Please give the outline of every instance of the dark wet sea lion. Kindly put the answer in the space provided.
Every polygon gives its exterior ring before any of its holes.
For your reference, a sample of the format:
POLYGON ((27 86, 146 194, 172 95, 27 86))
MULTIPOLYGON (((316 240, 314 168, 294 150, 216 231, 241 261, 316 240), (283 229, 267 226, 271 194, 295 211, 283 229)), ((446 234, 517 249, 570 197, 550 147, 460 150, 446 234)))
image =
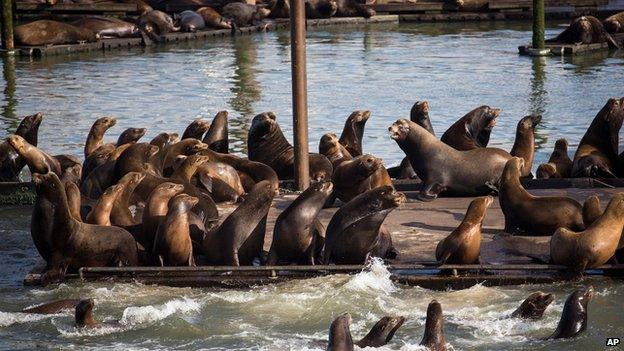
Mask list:
POLYGON ((75 308, 75 323, 77 327, 82 328, 91 328, 96 327, 101 324, 93 317, 94 299, 85 299, 79 301, 75 308))
POLYGON ((279 263, 293 263, 315 265, 316 256, 317 239, 313 224, 324 204, 331 194, 333 189, 332 182, 318 182, 311 185, 302 193, 280 214, 276 220, 267 265, 275 265, 279 263))
POLYGON ((137 144, 132 144, 126 147, 116 160, 114 164, 114 173, 115 179, 120 179, 128 173, 133 172, 140 172, 144 170, 144 164, 149 163, 152 158, 157 154, 159 150, 156 146, 146 143, 135 143, 137 144))
POLYGON ((79 189, 76 183, 70 182, 65 183, 65 190, 68 201, 68 205, 71 216, 76 220, 82 222, 81 209, 81 194, 79 189))
POLYGON ((139 172, 130 172, 120 179, 119 183, 117 184, 123 186, 123 190, 114 200, 110 215, 110 220, 113 225, 124 227, 135 225, 137 224, 129 208, 130 207, 131 197, 134 191, 146 175, 139 172))
POLYGON ((393 210, 406 201, 405 195, 397 192, 390 186, 383 186, 368 191, 359 195, 338 209, 331 219, 327 227, 324 258, 322 263, 327 264, 332 262, 338 264, 362 264, 373 252, 378 244, 380 228, 387 215, 393 210))
POLYGON ((615 177, 615 166, 617 162, 618 155, 619 133, 621 127, 624 119, 624 98, 618 99, 611 98, 598 113, 587 130, 580 142, 573 160, 572 173, 572 177, 615 177))
POLYGON ((225 163, 219 162, 206 162, 199 166, 195 174, 197 181, 199 187, 200 183, 211 195, 215 202, 234 202, 238 201, 239 197, 245 193, 245 191, 239 175, 235 168, 225 163))
POLYGON ((559 228, 567 228, 581 231, 584 227, 582 216, 582 206, 572 198, 557 196, 533 196, 523 188, 520 182, 524 160, 520 158, 515 157, 508 161, 504 169, 500 184, 499 199, 501 209, 505 217, 505 231, 509 233, 520 231, 527 235, 551 235, 559 228))
POLYGON ((598 267, 606 263, 615 253, 618 247, 624 227, 624 193, 618 193, 612 198, 603 214, 592 223, 585 231, 575 232, 565 228, 559 228, 553 235, 550 242, 550 256, 553 263, 568 266, 574 273, 581 274, 586 269, 590 269, 598 267))
POLYGON ((221 11, 221 15, 225 18, 230 19, 235 26, 242 27, 258 25, 261 21, 269 15, 270 11, 269 9, 255 5, 244 3, 234 2, 236 3, 229 3, 224 6, 221 11))
POLYGON ((410 111, 410 120, 415 123, 419 124, 421 126, 433 135, 435 136, 435 133, 433 129, 429 115, 429 106, 428 101, 416 101, 412 107, 410 111))
POLYGON ((359 348, 372 347, 380 347, 385 345, 392 340, 393 337, 396 332, 403 324, 405 320, 405 317, 399 316, 396 317, 386 316, 380 319, 373 327, 365 337, 355 343, 359 348))
MULTIPOLYGON (((0 144, 0 182, 13 181, 19 181, 19 175, 21 171, 26 164, 25 160, 13 149, 7 141, 2 141, 0 144)), ((37 146, 38 142, 38 131, 44 114, 38 113, 33 115, 25 116, 20 123, 14 134, 22 137, 29 143, 34 146, 37 146)))
POLYGON ((49 171, 53 172, 60 176, 63 174, 59 162, 47 153, 37 147, 30 144, 23 138, 17 135, 10 135, 7 139, 7 141, 10 145, 24 161, 32 173, 45 173, 49 171))
POLYGON ((414 170, 423 181, 423 185, 418 195, 421 200, 434 200, 443 190, 452 195, 465 196, 474 196, 487 195, 492 191, 491 186, 498 183, 507 160, 511 158, 510 154, 503 150, 495 148, 481 148, 465 151, 459 151, 441 142, 418 124, 402 118, 389 127, 390 135, 407 155, 414 170))
POLYGON ((352 318, 349 313, 345 313, 335 318, 330 327, 329 332, 329 337, 328 342, 327 351, 350 351, 354 350, 354 345, 351 334, 350 330, 350 326, 352 322, 352 318))
POLYGON ((588 287, 575 290, 567 299, 563 309, 561 318, 555 331, 549 338, 550 339, 568 338, 576 336, 586 330, 587 326, 587 313, 588 305, 593 296, 594 290, 592 286, 588 286, 588 287))
POLYGON ((21 46, 36 46, 49 45, 70 44, 84 42, 94 42, 98 40, 99 35, 90 29, 82 28, 61 22, 49 20, 38 20, 25 24, 19 25, 14 28, 14 36, 15 44, 21 46))
POLYGON ((169 133, 163 132, 154 137, 150 142, 151 145, 155 145, 161 149, 175 142, 179 136, 178 133, 169 133))
POLYGON ((206 26, 219 29, 231 29, 231 22, 223 17, 216 11, 213 8, 205 6, 207 7, 202 7, 196 10, 196 11, 203 19, 206 25, 206 26))
POLYGON ((180 31, 180 27, 175 27, 173 19, 169 15, 164 12, 157 10, 153 10, 145 13, 140 16, 137 21, 139 27, 145 31, 159 35, 164 35, 172 32, 176 32, 180 31))
POLYGON ((378 186, 392 184, 376 184, 377 182, 372 179, 374 174, 382 169, 383 165, 381 159, 375 157, 367 154, 359 156, 347 161, 342 162, 334 171, 332 178, 334 185, 334 190, 336 197, 346 203, 358 195, 378 186))
POLYGON ((84 149, 84 153, 85 159, 89 157, 96 149, 103 145, 103 139, 105 132, 116 124, 117 120, 113 117, 103 117, 96 120, 92 126, 88 134, 85 145, 84 149))
POLYGON ((210 127, 210 123, 202 119, 196 119, 187 126, 183 133, 181 138, 182 140, 190 138, 201 140, 204 134, 210 127))
POLYGON ((208 145, 201 142, 200 140, 192 138, 184 139, 177 143, 170 145, 166 150, 162 168, 164 177, 170 176, 173 172, 173 168, 172 168, 176 158, 181 155, 185 156, 189 156, 197 153, 208 148, 208 145))
POLYGON ((98 167, 104 164, 109 160, 110 156, 116 149, 115 145, 111 143, 107 143, 102 145, 92 152, 90 154, 88 157, 86 157, 82 165, 82 172, 81 177, 83 182, 88 176, 90 176, 92 171, 98 167))
POLYGON ((228 136, 229 132, 228 125, 228 111, 219 111, 214 117, 210 126, 207 132, 202 141, 204 143, 208 145, 209 149, 221 153, 229 153, 229 141, 228 136))
POLYGON ((371 115, 371 111, 360 110, 356 110, 348 117, 343 128, 339 141, 353 157, 362 155, 362 141, 366 122, 367 122, 371 115))
POLYGON ((329 18, 335 15, 338 9, 338 3, 334 0, 306 0, 304 4, 305 6, 305 15, 306 19, 312 19, 329 18))
POLYGON ((548 163, 539 166, 536 172, 536 176, 538 179, 559 178, 569 178, 571 175, 572 165, 572 161, 569 157, 567 152, 568 146, 567 140, 562 138, 557 140, 553 151, 550 156, 548 163))
POLYGON ((64 173, 67 168, 69 168, 78 165, 82 167, 82 163, 79 158, 73 155, 65 154, 60 154, 58 155, 54 155, 53 158, 57 160, 63 171, 64 173))
POLYGON ((607 18, 602 22, 605 29, 608 33, 613 34, 624 32, 624 12, 620 12, 618 13, 613 15, 607 18))
POLYGON ((522 177, 527 177, 532 178, 531 173, 535 151, 535 127, 541 122, 542 116, 540 115, 530 115, 522 118, 517 125, 515 141, 510 152, 511 155, 524 159, 525 166, 522 172, 522 177))
POLYGON ((114 203, 115 199, 120 195, 123 190, 123 186, 118 184, 111 186, 105 190, 85 219, 85 223, 86 223, 104 226, 111 226, 110 216, 114 203))
POLYGON ((206 28, 206 24, 202 16, 193 11, 189 10, 185 10, 179 14, 179 24, 181 31, 186 32, 194 32, 198 30, 202 30, 206 28))
POLYGON ((136 37, 140 35, 138 27, 134 24, 112 17, 90 16, 91 17, 82 18, 70 23, 73 25, 81 28, 85 28, 95 32, 103 38, 109 38, 113 37, 118 38, 136 37))
POLYGON ((46 314, 56 314, 66 310, 74 309, 80 300, 76 299, 63 299, 61 300, 57 300, 50 302, 41 304, 31 307, 23 309, 21 313, 46 314))
POLYGON ((159 225, 162 220, 167 214, 169 201, 175 196, 182 193, 184 189, 184 185, 170 182, 164 182, 157 186, 150 194, 146 203, 142 218, 143 230, 143 239, 138 241, 150 251, 152 250, 155 236, 159 225))
POLYGON ((495 126, 496 120, 502 110, 495 108, 491 108, 485 105, 474 109, 466 114, 447 129, 442 136, 440 140, 446 144, 458 150, 472 150, 478 148, 485 148, 489 142, 491 130, 495 126))
POLYGON ((160 266, 195 266, 192 243, 190 235, 189 222, 189 215, 192 207, 197 204, 198 199, 185 194, 178 194, 169 202, 168 211, 164 218, 160 223, 154 241, 153 254, 157 257, 157 261, 160 266))
POLYGON ((278 18, 290 18, 290 4, 289 0, 272 0, 268 2, 268 7, 271 11, 268 17, 273 19, 278 18))
POLYGON ((521 304, 521 305, 509 316, 513 318, 530 319, 534 320, 541 319, 547 307, 552 303, 554 299, 553 295, 549 293, 544 293, 540 291, 530 294, 521 304))
POLYGON ((338 138, 335 134, 331 133, 325 133, 321 138, 319 145, 319 153, 327 157, 332 164, 334 171, 338 166, 338 165, 344 161, 349 160, 353 158, 346 148, 340 143, 338 138))
POLYGON ((140 138, 144 136, 146 132, 146 128, 129 128, 123 131, 118 138, 116 145, 116 147, 118 147, 125 144, 137 142, 140 138))
POLYGON ((592 16, 582 16, 572 20, 568 28, 554 38, 544 41, 547 43, 577 44, 608 43, 610 48, 619 48, 620 46, 606 30, 598 19, 592 16))
POLYGON ((464 12, 480 12, 487 11, 489 2, 488 0, 454 0, 453 2, 459 11, 464 12))
POLYGON ((361 4, 354 0, 338 0, 336 1, 338 8, 335 15, 337 17, 360 17, 369 18, 376 15, 376 12, 371 8, 365 5, 361 4))
POLYGON ((490 196, 475 198, 470 204, 464 218, 458 227, 448 236, 439 242, 436 248, 436 260, 441 264, 449 263, 450 264, 476 264, 479 260, 481 240, 481 230, 483 222, 487 209, 491 204, 494 199, 490 196))
MULTIPOLYGON (((135 144, 129 143, 120 146, 114 149, 108 156, 105 162, 93 170, 81 183, 81 192, 90 199, 98 199, 107 187, 114 184, 118 178, 115 172, 115 167, 117 163, 117 159, 128 149, 135 144)), ((97 150, 91 155, 98 154, 97 150)), ((98 149, 98 150, 102 149, 104 146, 98 149)), ((147 153, 150 150, 146 150, 147 153)))
MULTIPOLYGON (((261 162, 271 167, 277 174, 280 180, 284 179, 286 180, 294 178, 294 149, 284 136, 276 120, 276 115, 272 112, 265 112, 255 116, 250 127, 248 137, 248 151, 249 159, 253 161, 261 162)), ((324 156, 319 154, 309 153, 310 175, 311 178, 318 181, 331 179, 333 168, 330 161, 324 156)))
POLYGON ((255 185, 243 201, 224 221, 216 230, 206 234, 202 247, 208 261, 212 264, 231 266, 251 265, 255 257, 262 257, 262 251, 265 235, 267 217, 275 192, 271 183, 267 181, 261 181, 255 185))
POLYGON ((425 326, 425 331, 422 339, 420 345, 427 347, 430 351, 446 351, 447 349, 444 335, 443 318, 441 304, 434 299, 429 304, 427 310, 427 314, 425 326))

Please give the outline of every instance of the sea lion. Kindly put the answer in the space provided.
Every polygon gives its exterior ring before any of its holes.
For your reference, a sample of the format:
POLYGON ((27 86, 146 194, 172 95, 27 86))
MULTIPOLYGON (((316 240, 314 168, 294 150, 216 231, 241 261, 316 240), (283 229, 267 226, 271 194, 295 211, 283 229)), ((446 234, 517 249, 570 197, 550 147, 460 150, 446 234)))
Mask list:
POLYGON ((413 105, 410 111, 410 119, 411 121, 420 125, 430 133, 435 136, 435 133, 433 129, 429 115, 429 106, 428 101, 416 101, 413 105))
POLYGON ((164 35, 172 32, 176 32, 180 31, 180 27, 175 26, 173 19, 169 15, 164 12, 157 10, 152 10, 143 14, 138 18, 137 22, 140 28, 146 32, 152 34, 160 35, 164 35))
POLYGON ((78 165, 82 168, 82 163, 79 158, 73 155, 65 154, 61 154, 57 155, 54 155, 53 158, 57 160, 63 172, 64 173, 67 169, 75 166, 78 165))
POLYGON ((198 199, 186 194, 178 194, 170 202, 168 206, 168 210, 166 215, 158 227, 154 241, 154 247, 152 251, 156 257, 160 266, 195 266, 193 254, 193 248, 190 235, 189 222, 189 215, 191 208, 197 204, 198 199))
POLYGON ((553 294, 545 293, 539 291, 533 293, 528 296, 514 312, 510 316, 511 318, 530 319, 534 320, 541 319, 547 307, 553 302, 554 298, 553 294))
POLYGON ((573 160, 572 173, 572 177, 616 177, 615 172, 615 167, 618 156, 619 132, 624 119, 624 98, 618 99, 611 98, 598 113, 587 130, 580 142, 573 160))
POLYGON ((124 144, 133 143, 137 142, 140 138, 144 136, 146 132, 146 128, 128 128, 121 133, 117 141, 116 146, 117 147, 124 145, 124 144))
POLYGON ((242 204, 233 211, 216 230, 207 233, 202 245, 205 254, 210 264, 232 266, 251 265, 256 257, 262 257, 262 251, 266 229, 267 214, 271 206, 275 191, 271 183, 267 181, 258 182, 245 198, 242 204))
POLYGON ((510 155, 524 159, 525 166, 522 172, 522 177, 532 178, 531 170, 532 170, 535 151, 535 127, 541 122, 542 116, 534 114, 522 118, 517 125, 515 141, 510 152, 510 155))
POLYGON ((376 12, 371 8, 365 5, 359 3, 355 0, 336 0, 338 8, 335 14, 336 17, 360 17, 369 18, 375 16, 376 12))
POLYGON ((79 189, 76 183, 70 182, 65 183, 65 190, 68 201, 68 205, 71 216, 77 221, 82 222, 81 209, 81 194, 79 189))
POLYGON ((10 145, 24 161, 28 167, 31 173, 46 173, 49 171, 53 172, 60 176, 62 172, 59 162, 47 153, 37 147, 32 145, 19 135, 10 135, 7 139, 7 141, 10 145))
POLYGON ((335 193, 337 197, 345 203, 362 193, 379 186, 388 185, 393 185, 383 166, 382 160, 371 155, 365 154, 343 162, 335 169, 332 176, 332 180, 335 186, 335 193))
POLYGON ((489 142, 491 132, 501 111, 499 108, 493 108, 484 105, 476 108, 469 112, 458 120, 445 131, 440 140, 446 144, 458 150, 472 150, 478 148, 485 148, 489 142))
POLYGON ((173 172, 173 165, 176 158, 181 155, 185 156, 189 156, 197 153, 208 148, 208 145, 203 143, 199 140, 194 138, 188 138, 176 143, 169 146, 166 151, 162 167, 163 171, 163 175, 166 177, 170 176, 173 172))
POLYGON ((559 228, 566 228, 574 230, 583 230, 582 206, 572 198, 555 196, 533 196, 523 188, 520 182, 524 160, 520 158, 514 157, 506 163, 500 183, 499 200, 501 209, 505 217, 505 232, 512 233, 521 231, 528 235, 551 235, 559 228))
POLYGON ((618 247, 624 227, 624 193, 618 193, 612 198, 603 214, 598 218, 588 227, 583 231, 575 232, 563 227, 556 230, 551 239, 550 244, 550 254, 552 262, 570 267, 571 271, 577 274, 581 274, 586 269, 590 269, 595 268, 604 264, 614 255, 618 247))
POLYGON ((78 302, 75 307, 75 323, 77 327, 82 328, 91 328, 96 327, 101 324, 93 317, 94 299, 83 299, 78 302))
MULTIPOLYGON (((2 141, 0 144, 0 182, 19 181, 19 175, 26 163, 24 159, 13 149, 7 141, 2 141)), ((34 146, 37 146, 38 142, 38 130, 44 115, 40 113, 36 113, 36 114, 23 117, 23 118, 14 134, 22 137, 29 143, 34 146)))
POLYGON ((598 196, 592 195, 586 199, 583 205, 583 210, 582 215, 584 224, 586 228, 590 226, 593 223, 603 214, 603 210, 600 203, 598 196))
POLYGON ((170 133, 162 132, 164 133, 160 133, 156 136, 150 141, 150 144, 159 147, 159 149, 162 149, 166 147, 171 144, 175 143, 178 137, 178 133, 170 133))
POLYGON ((44 314, 56 314, 66 310, 74 309, 80 300, 76 299, 63 299, 61 300, 57 300, 46 303, 41 304, 31 307, 23 309, 21 313, 44 314))
POLYGON ((481 230, 486 211, 494 199, 490 196, 486 196, 477 198, 471 201, 465 216, 459 226, 448 236, 439 242, 436 248, 436 260, 441 264, 449 263, 450 264, 474 264, 478 263, 479 259, 481 239, 481 230))
POLYGON ((614 34, 624 32, 624 12, 620 12, 618 13, 613 15, 607 18, 602 22, 605 29, 609 34, 614 34))
POLYGON ((202 141, 203 143, 207 144, 209 149, 213 150, 220 153, 229 153, 228 126, 228 111, 219 111, 214 117, 210 126, 207 132, 202 141))
POLYGON ((224 18, 216 11, 210 7, 206 6, 198 9, 196 11, 203 19, 206 25, 206 26, 219 29, 232 29, 231 21, 224 18))
POLYGON ((142 218, 143 230, 143 235, 139 243, 149 250, 153 248, 154 239, 160 223, 167 213, 169 201, 175 196, 182 193, 184 189, 184 185, 170 182, 165 182, 158 185, 150 194, 146 203, 142 218))
POLYGON ((216 202, 234 202, 238 201, 239 197, 245 193, 245 191, 239 175, 235 168, 225 163, 219 162, 205 162, 198 167, 195 175, 198 179, 197 183, 202 185, 211 195, 216 202))
POLYGON ((331 133, 325 133, 321 138, 319 145, 319 153, 327 157, 332 164, 334 170, 338 167, 340 163, 347 160, 351 160, 353 157, 345 147, 340 143, 338 138, 335 134, 331 133))
POLYGON ((446 351, 447 349, 444 335, 443 318, 441 304, 434 299, 429 304, 427 310, 427 314, 425 326, 425 331, 422 339, 420 345, 424 346, 432 351, 446 351))
POLYGON ((393 337, 396 332, 403 324, 406 318, 402 316, 393 317, 389 316, 385 316, 380 319, 373 327, 365 337, 355 343, 359 348, 371 347, 380 347, 385 345, 392 340, 393 337))
POLYGON ((405 195, 397 192, 390 186, 383 186, 368 191, 357 196, 337 210, 331 219, 327 227, 325 249, 323 260, 324 264, 334 263, 339 264, 362 264, 371 256, 378 243, 381 225, 389 213, 406 201, 405 195))
POLYGON ((102 38, 118 38, 137 37, 140 33, 138 27, 134 24, 112 17, 90 16, 91 17, 82 18, 70 23, 76 27, 88 29, 98 34, 102 38))
POLYGON ((109 161, 110 156, 116 149, 115 145, 111 143, 107 143, 102 145, 92 152, 85 159, 82 165, 82 171, 81 178, 82 183, 87 177, 91 175, 92 171, 109 161))
POLYGON ((305 15, 306 19, 312 19, 329 18, 335 15, 338 9, 338 5, 336 0, 306 0, 304 4, 305 6, 305 15))
POLYGON ((130 144, 118 157, 114 163, 114 176, 116 180, 120 179, 128 173, 133 172, 140 172, 144 170, 144 165, 150 162, 154 156, 158 153, 159 149, 155 146, 147 143, 136 143, 134 144, 130 144))
POLYGON ((555 331, 549 338, 550 339, 568 338, 576 336, 586 330, 587 326, 587 313, 588 305, 593 296, 594 290, 592 286, 588 286, 588 287, 575 290, 567 299, 564 305, 561 318, 555 331))
POLYGON ((253 26, 257 25, 265 18, 269 15, 270 11, 269 9, 255 5, 237 2, 233 3, 229 3, 224 6, 221 11, 221 15, 225 18, 231 20, 232 25, 235 25, 239 27, 253 26))
POLYGON ((206 28, 206 24, 202 16, 195 12, 190 10, 185 10, 179 14, 178 22, 182 32, 195 32, 198 30, 202 30, 206 28))
MULTIPOLYGON (((115 171, 115 167, 117 163, 117 159, 135 144, 131 143, 128 143, 115 148, 108 156, 105 162, 94 169, 81 183, 81 192, 89 198, 94 199, 99 198, 105 189, 114 184, 121 177, 117 177, 115 171)), ((94 152, 91 156, 98 154, 99 150, 105 147, 105 145, 94 152)), ((142 166, 137 166, 136 170, 142 170, 142 166)), ((151 151, 149 149, 143 151, 147 153, 151 151)), ((153 148, 151 152, 154 152, 153 148)))
POLYGON ((190 138, 201 140, 204 134, 210 128, 210 123, 202 119, 196 119, 187 126, 183 133, 181 138, 182 140, 190 138))
POLYGON ((356 110, 348 117, 343 128, 339 141, 353 157, 362 155, 362 142, 365 125, 371 115, 371 111, 361 110, 356 110))
POLYGON ((349 313, 345 313, 335 318, 330 327, 329 332, 329 337, 328 342, 327 351, 350 351, 354 350, 354 345, 351 334, 350 330, 350 326, 352 322, 352 318, 349 313))
POLYGON ((85 219, 85 223, 86 223, 104 226, 111 226, 110 216, 113 206, 115 199, 120 195, 124 188, 123 185, 116 184, 111 186, 105 190, 85 219))
POLYGON ((453 148, 440 141, 419 125, 415 123, 401 118, 389 127, 390 137, 395 140, 408 157, 414 170, 423 181, 423 185, 418 195, 419 200, 430 201, 436 198, 443 190, 449 194, 460 196, 477 196, 490 194, 492 185, 497 185, 506 162, 511 158, 510 154, 503 150, 495 148, 481 148, 465 151, 460 151, 453 148))
MULTIPOLYGON (((276 120, 276 115, 272 112, 265 112, 255 116, 252 121, 248 136, 248 155, 250 160, 264 163, 272 168, 277 174, 280 180, 294 179, 294 149, 284 136, 276 120)), ((318 181, 331 179, 333 168, 330 161, 324 156, 319 154, 309 153, 310 177, 314 180, 318 181)))
POLYGON ((271 10, 268 17, 273 19, 278 18, 290 18, 290 4, 289 0, 270 0, 267 7, 271 10))
POLYGON ((571 176, 572 165, 572 161, 569 157, 567 151, 568 147, 568 143, 566 139, 563 138, 556 140, 554 149, 550 156, 548 163, 539 166, 536 172, 536 176, 538 179, 559 178, 567 178, 571 176))
POLYGON ((124 227, 132 226, 137 224, 129 208, 130 207, 131 197, 136 188, 146 175, 139 172, 130 172, 120 179, 117 185, 121 185, 123 189, 119 195, 114 199, 110 215, 110 220, 113 225, 124 227))
POLYGON ((576 44, 608 43, 610 48, 620 48, 620 46, 606 30, 598 19, 592 16, 581 16, 581 17, 574 19, 565 30, 554 38, 545 40, 546 43, 576 44))
POLYGON ((280 214, 276 220, 267 265, 275 265, 282 262, 315 265, 315 259, 319 259, 319 257, 315 257, 317 244, 317 237, 313 223, 317 217, 325 202, 332 193, 333 187, 332 182, 318 182, 311 185, 302 193, 280 214))
POLYGON ((483 12, 488 10, 489 0, 453 0, 450 2, 455 5, 458 11, 463 12, 483 12))
POLYGON ((70 44, 84 42, 94 42, 99 39, 99 35, 90 29, 77 27, 66 23, 49 20, 38 20, 25 24, 19 25, 14 28, 14 36, 15 44, 21 46, 36 46, 51 45, 70 44))
POLYGON ((113 117, 108 116, 106 117, 102 117, 96 120, 92 126, 88 134, 85 145, 84 150, 84 155, 86 160, 96 149, 103 145, 103 137, 106 131, 112 127, 116 125, 117 120, 113 117))

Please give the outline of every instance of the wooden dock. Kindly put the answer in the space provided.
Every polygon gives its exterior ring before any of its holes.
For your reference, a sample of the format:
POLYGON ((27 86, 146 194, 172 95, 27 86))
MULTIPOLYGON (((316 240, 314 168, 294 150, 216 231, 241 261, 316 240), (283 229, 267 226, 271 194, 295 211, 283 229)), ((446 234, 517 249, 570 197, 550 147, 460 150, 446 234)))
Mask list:
MULTIPOLYGON (((546 49, 550 50, 551 54, 557 56, 572 56, 593 53, 593 52, 609 50, 609 45, 606 43, 582 44, 572 44, 550 43, 546 43, 545 48, 546 49)), ((519 54, 524 55, 530 55, 531 45, 518 46, 519 54)), ((622 45, 624 45, 624 33, 613 35, 613 36, 616 41, 622 45)))

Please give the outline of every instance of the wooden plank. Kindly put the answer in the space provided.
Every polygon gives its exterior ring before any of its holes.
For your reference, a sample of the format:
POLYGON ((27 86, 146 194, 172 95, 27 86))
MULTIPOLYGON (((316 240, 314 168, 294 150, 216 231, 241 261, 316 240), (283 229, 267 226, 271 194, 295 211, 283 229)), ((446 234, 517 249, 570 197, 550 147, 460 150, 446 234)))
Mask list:
POLYGON ((380 12, 394 13, 409 12, 417 12, 434 11, 451 10, 454 8, 442 1, 438 2, 421 2, 419 1, 415 3, 404 3, 378 4, 374 4, 371 6, 375 11, 380 12))
POLYGON ((80 4, 75 4, 69 3, 65 4, 61 3, 54 5, 31 3, 26 3, 16 2, 16 12, 30 12, 34 11, 57 12, 137 12, 137 5, 129 3, 114 3, 116 2, 106 3, 80 4))

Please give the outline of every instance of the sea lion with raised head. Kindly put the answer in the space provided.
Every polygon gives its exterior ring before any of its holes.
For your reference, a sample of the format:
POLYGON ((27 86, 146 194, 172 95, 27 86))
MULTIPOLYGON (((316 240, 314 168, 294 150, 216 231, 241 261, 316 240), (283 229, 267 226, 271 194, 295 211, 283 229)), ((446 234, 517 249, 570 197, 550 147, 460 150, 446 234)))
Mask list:
POLYGON ((345 123, 339 141, 353 157, 362 155, 362 143, 365 125, 371 115, 371 112, 366 110, 356 110, 350 114, 345 123))
POLYGON ((446 351, 447 349, 444 335, 443 318, 441 304, 434 299, 428 304, 425 327, 425 331, 422 339, 420 345, 425 347, 432 351, 446 351))
POLYGON ((136 225, 137 223, 129 208, 130 207, 131 197, 136 188, 146 175, 139 172, 130 172, 120 179, 118 185, 124 186, 121 192, 114 200, 110 215, 110 220, 113 225, 124 227, 136 225))
POLYGON ((184 189, 184 185, 170 182, 165 182, 158 185, 150 194, 146 203, 142 218, 143 234, 142 239, 138 242, 150 251, 153 248, 154 238, 161 222, 167 213, 169 201, 175 196, 182 193, 184 189))
POLYGON ((553 302, 554 298, 553 294, 538 291, 529 295, 513 313, 509 316, 512 318, 529 319, 534 320, 541 319, 547 307, 553 302))
POLYGON ((58 161, 50 155, 37 147, 32 145, 19 135, 11 135, 7 138, 7 142, 24 161, 28 167, 31 173, 47 173, 48 171, 56 173, 60 177, 62 174, 62 170, 58 161))
POLYGON ((231 29, 232 27, 231 22, 223 17, 216 11, 210 7, 206 6, 198 9, 196 11, 203 19, 206 25, 206 26, 219 29, 231 29))
POLYGON ((332 164, 334 170, 344 161, 353 159, 353 157, 345 147, 340 143, 338 138, 335 134, 331 133, 325 133, 321 138, 319 145, 319 153, 327 157, 332 164))
POLYGON ((49 45, 72 44, 83 42, 96 42, 100 36, 92 30, 57 21, 49 20, 38 20, 33 22, 16 26, 14 29, 14 36, 15 44, 19 46, 38 46, 49 45))
POLYGON ((588 305, 593 296, 594 290, 592 286, 588 286, 588 287, 575 290, 572 294, 570 294, 565 303, 560 320, 554 333, 548 338, 551 339, 568 338, 577 336, 587 329, 587 319, 588 305))
POLYGON ((203 136, 210 127, 210 123, 200 118, 195 120, 188 125, 184 131, 181 138, 182 140, 190 138, 201 140, 203 136))
POLYGON ((88 134, 85 145, 84 150, 84 155, 86 160, 96 149, 103 145, 103 139, 105 132, 116 124, 117 120, 113 117, 101 117, 94 122, 88 134))
POLYGON ((386 185, 392 185, 388 175, 386 178, 387 172, 383 166, 382 160, 371 155, 365 154, 343 162, 336 167, 332 176, 332 181, 335 187, 335 193, 336 197, 346 203, 358 195, 376 187, 386 185))
POLYGON ((570 178, 573 162, 569 157, 567 152, 568 148, 568 143, 566 139, 562 138, 556 141, 553 152, 551 154, 548 163, 542 164, 537 168, 536 174, 536 178, 540 179, 557 178, 570 178))
POLYGON ((380 347, 385 345, 392 340, 393 337, 396 332, 403 324, 406 318, 402 316, 390 317, 392 316, 385 316, 380 319, 372 328, 367 335, 354 344, 361 348, 372 347, 380 347))
POLYGON ((489 142, 491 132, 501 111, 499 108, 493 108, 484 105, 476 108, 469 112, 458 120, 445 131, 440 139, 444 143, 458 150, 472 150, 478 148, 485 148, 489 142))
POLYGON ((525 166, 522 172, 522 177, 532 178, 531 170, 532 170, 535 151, 535 127, 541 122, 542 116, 534 114, 522 118, 517 124, 516 135, 514 143, 510 153, 513 156, 523 158, 525 166))
POLYGON ((208 148, 216 152, 228 154, 229 150, 229 141, 228 136, 229 132, 228 125, 228 111, 219 111, 214 117, 210 126, 207 132, 202 141, 204 143, 208 145, 208 148))
POLYGON ((110 216, 114 203, 115 199, 120 195, 123 190, 123 185, 116 184, 111 186, 105 190, 85 219, 85 223, 106 226, 111 226, 110 216))
POLYGON ((116 147, 122 146, 122 145, 130 143, 136 143, 140 138, 144 136, 146 132, 146 128, 128 128, 122 132, 118 138, 116 145, 116 147))
POLYGON ((208 145, 203 143, 199 140, 194 138, 187 138, 189 139, 184 139, 177 143, 170 145, 166 150, 162 168, 163 170, 163 175, 166 177, 170 176, 173 172, 173 165, 177 157, 181 155, 185 156, 189 156, 197 153, 208 148, 208 145))
POLYGON ((354 345, 351 334, 350 330, 350 326, 352 322, 352 318, 349 313, 345 313, 335 318, 330 327, 329 332, 327 351, 350 351, 354 350, 354 345))
POLYGON ((573 20, 566 29, 554 38, 545 40, 546 43, 573 44, 580 44, 607 43, 610 48, 620 48, 620 44, 610 35, 599 20, 592 16, 581 16, 573 20))
MULTIPOLYGON (((7 141, 0 141, 0 182, 12 182, 19 181, 19 175, 26 164, 25 160, 13 149, 7 141)), ((38 113, 33 115, 25 116, 20 123, 14 134, 22 137, 30 144, 37 147, 38 141, 38 130, 44 114, 38 113)))
POLYGON ((190 209, 198 202, 197 198, 184 194, 178 194, 169 203, 167 213, 158 227, 154 241, 154 247, 152 251, 160 266, 195 266, 192 243, 190 235, 189 220, 190 209))
POLYGON ((202 16, 195 12, 190 10, 185 10, 179 14, 178 23, 180 27, 182 32, 195 32, 198 30, 202 30, 206 28, 206 24, 202 16))

